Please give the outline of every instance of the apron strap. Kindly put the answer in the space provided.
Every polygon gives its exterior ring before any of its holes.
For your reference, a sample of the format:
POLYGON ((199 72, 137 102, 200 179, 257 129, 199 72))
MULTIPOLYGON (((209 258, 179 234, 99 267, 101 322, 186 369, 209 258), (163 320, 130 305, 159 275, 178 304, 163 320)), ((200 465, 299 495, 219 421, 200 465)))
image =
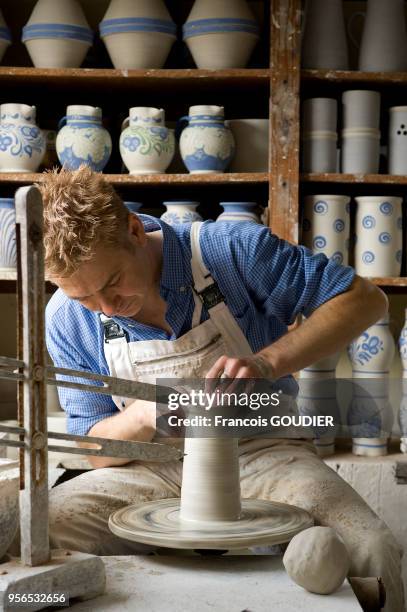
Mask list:
POLYGON ((191 268, 194 281, 194 294, 198 298, 208 311, 210 318, 224 338, 227 345, 232 355, 241 357, 253 355, 251 347, 237 322, 230 311, 220 290, 217 284, 204 264, 200 243, 200 233, 202 222, 194 222, 191 226, 191 268))

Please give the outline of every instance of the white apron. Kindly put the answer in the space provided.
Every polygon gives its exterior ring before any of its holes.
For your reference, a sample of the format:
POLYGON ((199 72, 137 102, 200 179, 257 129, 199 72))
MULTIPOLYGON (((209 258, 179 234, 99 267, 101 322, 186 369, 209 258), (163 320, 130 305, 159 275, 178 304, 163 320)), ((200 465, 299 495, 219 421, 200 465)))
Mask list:
MULTIPOLYGON (((193 379, 204 378, 210 368, 220 356, 245 357, 253 354, 250 345, 226 304, 217 285, 204 264, 201 251, 199 236, 202 222, 196 222, 191 225, 191 267, 193 276, 195 305, 191 330, 175 340, 152 340, 128 342, 124 334, 119 332, 116 338, 106 338, 105 332, 104 352, 111 376, 156 384, 157 379, 167 379, 176 378, 193 379), (209 319, 200 323, 203 302, 208 309, 209 319)), ((114 396, 113 399, 117 407, 122 410, 135 400, 114 396)), ((106 330, 113 320, 102 315, 101 318, 106 330)))

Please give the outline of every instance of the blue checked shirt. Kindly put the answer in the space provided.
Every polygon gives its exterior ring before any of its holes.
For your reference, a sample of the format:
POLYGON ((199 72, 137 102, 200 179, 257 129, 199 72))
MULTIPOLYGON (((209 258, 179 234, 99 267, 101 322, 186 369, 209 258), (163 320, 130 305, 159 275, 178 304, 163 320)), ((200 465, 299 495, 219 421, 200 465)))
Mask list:
MULTIPOLYGON (((321 254, 315 255, 305 247, 291 245, 272 234, 267 227, 250 222, 216 223, 207 221, 201 229, 201 247, 204 261, 223 294, 230 309, 255 352, 270 344, 283 335, 299 313, 309 316, 313 310, 328 300, 348 289, 354 277, 354 269, 338 265, 321 254)), ((163 267, 159 292, 168 305, 166 317, 173 332, 172 337, 164 331, 135 321, 129 318, 115 317, 115 321, 128 333, 130 341, 161 339, 176 339, 191 329, 194 302, 192 288, 190 233, 190 224, 171 227, 159 219, 145 215, 139 215, 147 231, 163 230, 163 267)), ((46 310, 46 336, 48 351, 56 366, 110 374, 104 355, 102 325, 98 314, 90 311, 58 290, 51 299, 46 310)), ((84 435, 99 421, 117 414, 118 410, 110 396, 59 387, 60 403, 68 416, 68 429, 70 433, 84 435)), ((208 319, 208 313, 203 309, 201 321, 208 319)))

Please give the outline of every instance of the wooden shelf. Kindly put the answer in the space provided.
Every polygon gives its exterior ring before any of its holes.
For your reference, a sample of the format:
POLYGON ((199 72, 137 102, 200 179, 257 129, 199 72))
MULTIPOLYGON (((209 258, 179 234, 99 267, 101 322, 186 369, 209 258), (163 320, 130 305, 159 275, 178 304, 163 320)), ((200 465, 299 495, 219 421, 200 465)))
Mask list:
POLYGON ((42 86, 73 90, 79 88, 88 90, 98 88, 113 90, 137 88, 137 91, 172 89, 176 88, 181 89, 187 87, 196 91, 201 91, 210 87, 224 90, 229 88, 248 89, 262 86, 269 87, 271 73, 269 69, 241 69, 219 70, 185 69, 118 70, 114 69, 89 69, 85 68, 71 69, 43 69, 31 67, 12 67, 0 66, 0 83, 2 87, 14 85, 29 88, 35 86, 42 86))
POLYGON ((351 71, 319 70, 301 70, 301 78, 303 82, 316 83, 326 83, 327 81, 333 83, 362 83, 371 84, 376 86, 383 85, 403 85, 407 84, 407 72, 373 72, 351 71))
POLYGON ((407 175, 373 174, 353 174, 331 173, 310 173, 301 175, 301 181, 308 183, 338 183, 347 184, 384 185, 407 185, 407 175))
MULTIPOLYGON (((269 173, 217 173, 215 174, 164 174, 142 175, 116 174, 104 174, 105 179, 114 186, 122 186, 149 185, 153 186, 172 185, 193 185, 200 184, 204 185, 219 184, 249 184, 268 183, 269 177, 269 173)), ((41 173, 0 173, 0 185, 5 184, 24 185, 38 182, 41 178, 41 173)))
POLYGON ((375 277, 369 279, 376 285, 382 287, 403 288, 407 288, 407 277, 375 277))

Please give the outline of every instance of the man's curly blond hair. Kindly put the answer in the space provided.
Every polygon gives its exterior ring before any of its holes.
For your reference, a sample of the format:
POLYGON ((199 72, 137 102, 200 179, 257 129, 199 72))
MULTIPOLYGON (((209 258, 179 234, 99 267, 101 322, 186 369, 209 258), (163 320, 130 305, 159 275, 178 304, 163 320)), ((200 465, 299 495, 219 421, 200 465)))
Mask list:
POLYGON ((44 174, 37 185, 42 195, 44 210, 44 240, 46 277, 50 279, 58 277, 69 277, 77 270, 81 263, 88 261, 92 258, 98 245, 115 246, 125 242, 127 234, 128 211, 123 202, 110 184, 104 179, 102 174, 94 172, 86 165, 82 165, 78 170, 72 171, 55 169, 44 174))

